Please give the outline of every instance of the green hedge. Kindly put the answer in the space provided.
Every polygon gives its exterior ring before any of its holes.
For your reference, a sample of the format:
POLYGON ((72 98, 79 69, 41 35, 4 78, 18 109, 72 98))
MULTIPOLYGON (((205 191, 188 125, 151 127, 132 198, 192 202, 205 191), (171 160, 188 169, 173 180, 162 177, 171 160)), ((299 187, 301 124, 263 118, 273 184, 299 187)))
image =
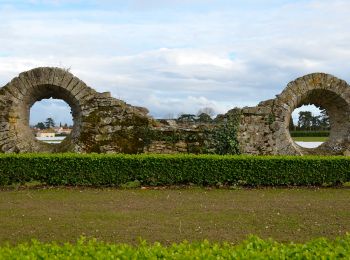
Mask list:
POLYGON ((91 154, 87 155, 71 154, 23 154, 13 155, 1 154, 0 159, 0 185, 6 185, 36 181, 51 185, 77 185, 100 186, 119 186, 126 183, 136 181, 143 185, 179 185, 183 184, 210 185, 224 184, 229 185, 239 184, 252 186, 297 185, 324 185, 339 184, 350 181, 350 161, 349 157, 305 156, 242 156, 198 155, 124 155, 120 154, 112 155, 91 154))
POLYGON ((60 245, 53 243, 42 243, 35 241, 18 245, 13 247, 9 246, 0 247, 0 259, 350 259, 350 235, 346 235, 345 237, 336 239, 332 241, 322 238, 313 240, 304 244, 296 244, 292 243, 288 244, 279 243, 272 240, 263 240, 253 236, 236 246, 228 243, 211 243, 207 241, 190 243, 186 242, 171 245, 167 247, 157 243, 150 245, 143 241, 137 246, 133 246, 125 244, 113 244, 89 240, 80 239, 76 244, 67 243, 60 245))
POLYGON ((330 133, 329 131, 290 131, 291 138, 292 137, 328 137, 330 133))

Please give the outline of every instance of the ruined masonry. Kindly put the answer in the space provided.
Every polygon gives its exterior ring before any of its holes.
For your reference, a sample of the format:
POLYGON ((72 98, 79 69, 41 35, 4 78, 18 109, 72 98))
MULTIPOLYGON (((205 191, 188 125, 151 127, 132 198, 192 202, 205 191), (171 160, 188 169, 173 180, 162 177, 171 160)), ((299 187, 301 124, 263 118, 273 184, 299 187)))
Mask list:
POLYGON ((350 87, 346 82, 328 74, 320 73, 314 73, 299 78, 289 83, 285 89, 274 99, 261 102, 255 107, 242 108, 242 115, 240 123, 238 136, 240 145, 243 153, 251 154, 282 155, 304 155, 308 154, 331 155, 340 155, 349 153, 350 124, 350 87), (294 142, 290 136, 288 128, 293 110, 303 105, 308 105, 313 104, 322 109, 326 109, 330 119, 331 130, 328 140, 318 147, 313 149, 301 147, 294 142))
MULTIPOLYGON (((110 96, 110 92, 98 93, 65 69, 45 67, 24 72, 0 89, 0 151, 7 153, 39 152, 120 153, 133 153, 154 152, 161 153, 192 152, 189 148, 198 143, 187 143, 180 139, 171 145, 166 142, 153 139, 149 137, 150 131, 157 131, 160 135, 170 131, 157 126, 157 122, 152 117, 148 116, 148 109, 132 106, 110 96), (49 144, 36 140, 29 126, 29 115, 31 106, 37 101, 51 97, 64 100, 70 105, 74 124, 72 132, 61 144, 49 144)), ((289 83, 282 93, 274 99, 261 102, 255 107, 247 107, 234 110, 239 113, 237 138, 241 152, 247 154, 258 154, 267 155, 342 154, 347 153, 350 148, 349 142, 350 134, 350 88, 346 82, 328 74, 320 73, 314 73, 299 78, 289 83), (313 149, 302 148, 295 143, 290 136, 288 128, 292 113, 294 109, 307 104, 312 104, 327 110, 330 118, 331 130, 329 140, 318 147, 313 149)), ((194 135, 201 135, 205 129, 189 130, 194 135)))
POLYGON ((20 74, 0 90, 0 146, 2 152, 80 152, 87 153, 91 152, 106 153, 111 152, 138 153, 143 151, 143 143, 139 137, 143 129, 148 126, 151 120, 147 115, 148 111, 143 108, 131 106, 120 100, 111 97, 109 93, 98 93, 66 70, 55 68, 37 68, 20 74), (29 126, 29 115, 31 106, 37 101, 50 97, 63 100, 70 105, 73 119, 73 131, 61 144, 53 145, 36 140, 29 126))

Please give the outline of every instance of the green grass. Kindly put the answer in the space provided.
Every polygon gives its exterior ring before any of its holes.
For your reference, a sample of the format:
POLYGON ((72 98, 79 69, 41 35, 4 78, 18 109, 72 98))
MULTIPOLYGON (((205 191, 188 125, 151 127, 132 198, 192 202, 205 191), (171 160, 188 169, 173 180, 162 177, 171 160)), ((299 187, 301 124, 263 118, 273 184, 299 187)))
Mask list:
POLYGON ((291 138, 295 141, 312 142, 324 142, 329 138, 327 137, 293 137, 291 138))
POLYGON ((108 242, 119 242, 137 244, 140 236, 150 242, 158 241, 164 244, 186 240, 193 241, 201 241, 205 239, 215 242, 227 241, 236 243, 246 239, 249 234, 257 235, 265 239, 271 237, 281 242, 304 242, 317 237, 335 238, 350 231, 350 188, 291 188, 243 189, 183 188, 131 189, 123 190, 110 188, 106 189, 33 187, 18 190, 10 189, 0 191, 0 244, 28 241, 35 237, 41 241, 74 242, 80 236, 93 237, 108 242))

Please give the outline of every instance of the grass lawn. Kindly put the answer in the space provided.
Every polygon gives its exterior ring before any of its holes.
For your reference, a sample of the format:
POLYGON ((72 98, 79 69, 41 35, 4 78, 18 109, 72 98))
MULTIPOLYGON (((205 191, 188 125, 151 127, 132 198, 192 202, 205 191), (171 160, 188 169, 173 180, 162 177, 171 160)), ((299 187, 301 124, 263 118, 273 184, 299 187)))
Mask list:
POLYGON ((336 188, 250 189, 239 189, 235 190, 194 188, 153 190, 134 189, 130 190, 75 188, 42 188, 44 189, 0 190, 0 244, 7 242, 16 243, 36 238, 42 241, 74 241, 81 235, 113 242, 137 243, 140 236, 150 242, 159 241, 166 244, 186 240, 190 241, 208 239, 212 241, 225 241, 238 242, 246 238, 248 234, 254 234, 264 238, 271 237, 281 242, 292 241, 302 242, 321 236, 332 238, 342 235, 350 231, 350 188, 336 188))
POLYGON ((295 141, 312 142, 324 142, 329 138, 327 137, 293 137, 291 138, 295 141))

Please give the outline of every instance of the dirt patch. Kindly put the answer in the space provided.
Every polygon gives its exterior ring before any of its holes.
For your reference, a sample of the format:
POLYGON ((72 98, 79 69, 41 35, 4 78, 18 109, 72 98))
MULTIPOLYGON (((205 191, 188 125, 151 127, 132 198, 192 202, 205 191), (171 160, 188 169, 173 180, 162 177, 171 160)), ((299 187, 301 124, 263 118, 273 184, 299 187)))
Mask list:
POLYGON ((36 238, 42 241, 74 241, 82 235, 112 242, 137 243, 140 236, 150 242, 159 241, 163 243, 202 240, 239 242, 252 233, 264 238, 271 237, 279 241, 293 241, 300 242, 322 236, 333 238, 350 231, 350 189, 331 188, 315 189, 311 188, 279 189, 241 189, 237 190, 189 188, 185 189, 165 189, 161 190, 135 189, 127 190, 107 189, 53 188, 49 189, 32 189, 0 191, 0 243, 16 243, 36 238))

